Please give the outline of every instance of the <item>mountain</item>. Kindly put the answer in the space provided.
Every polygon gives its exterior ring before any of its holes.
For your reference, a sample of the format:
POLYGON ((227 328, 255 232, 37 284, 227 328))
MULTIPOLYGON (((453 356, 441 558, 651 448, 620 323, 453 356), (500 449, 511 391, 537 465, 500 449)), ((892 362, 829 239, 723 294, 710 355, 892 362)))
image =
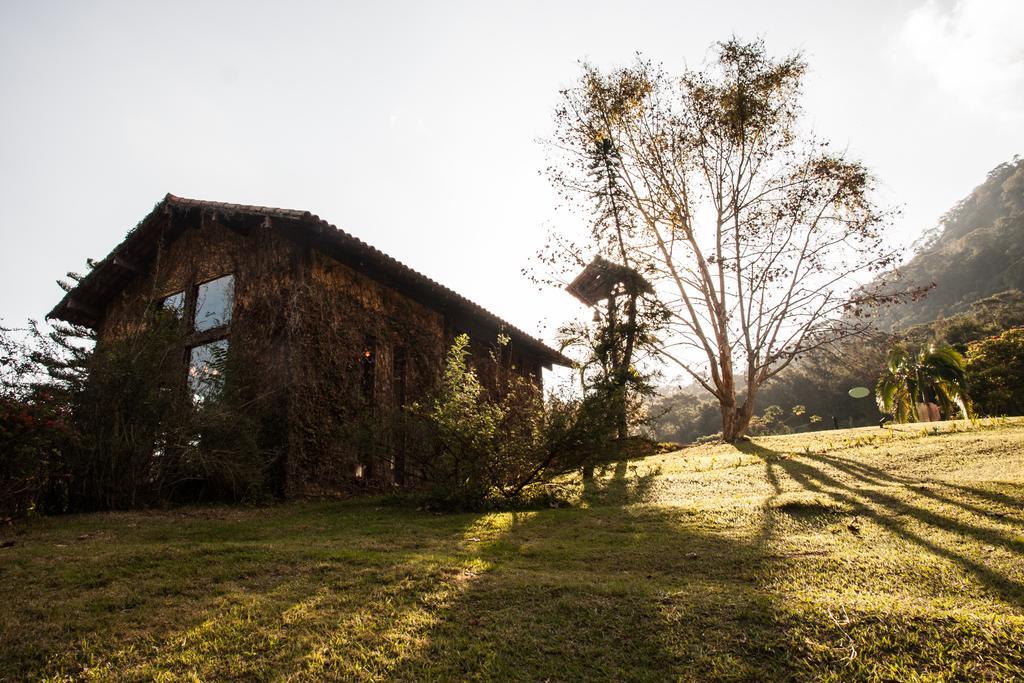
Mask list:
POLYGON ((991 171, 983 182, 941 218, 938 226, 919 240, 915 255, 900 268, 902 288, 936 284, 923 300, 893 306, 878 313, 879 327, 887 331, 901 329, 966 312, 976 302, 1007 290, 1024 290, 1024 159, 1015 156, 1012 161, 1000 165, 991 171))

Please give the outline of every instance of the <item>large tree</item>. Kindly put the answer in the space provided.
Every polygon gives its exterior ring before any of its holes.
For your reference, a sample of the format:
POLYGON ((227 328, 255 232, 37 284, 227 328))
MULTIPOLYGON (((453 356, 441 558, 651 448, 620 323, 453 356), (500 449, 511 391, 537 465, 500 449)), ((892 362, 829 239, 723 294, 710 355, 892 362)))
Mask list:
POLYGON ((761 42, 747 43, 734 39, 716 45, 714 60, 704 69, 673 77, 645 60, 607 73, 585 64, 580 82, 563 92, 563 103, 556 113, 556 133, 550 144, 556 158, 548 172, 565 199, 590 213, 592 250, 644 273, 671 314, 671 329, 658 350, 661 357, 681 368, 719 401, 724 439, 731 442, 745 434, 758 389, 800 355, 868 329, 865 309, 886 300, 880 281, 869 291, 862 283, 893 265, 896 256, 882 238, 889 214, 874 202, 874 180, 864 166, 839 154, 801 125, 801 86, 807 66, 799 54, 779 60, 770 57, 761 42))

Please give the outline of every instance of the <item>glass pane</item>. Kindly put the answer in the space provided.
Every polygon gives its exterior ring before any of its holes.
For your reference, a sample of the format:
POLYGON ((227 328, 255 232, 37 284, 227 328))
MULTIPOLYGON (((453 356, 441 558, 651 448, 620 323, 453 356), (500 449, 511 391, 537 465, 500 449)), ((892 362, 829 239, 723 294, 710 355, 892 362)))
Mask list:
POLYGON ((220 390, 223 383, 228 345, 228 340, 220 340, 191 348, 188 380, 190 393, 194 402, 201 403, 215 396, 220 390))
POLYGON ((159 304, 160 309, 163 310, 173 312, 174 315, 179 318, 183 316, 184 308, 184 292, 178 292, 167 296, 162 299, 159 304))
POLYGON ((197 294, 194 330, 202 331, 225 325, 230 322, 233 299, 233 275, 228 275, 199 285, 197 294))

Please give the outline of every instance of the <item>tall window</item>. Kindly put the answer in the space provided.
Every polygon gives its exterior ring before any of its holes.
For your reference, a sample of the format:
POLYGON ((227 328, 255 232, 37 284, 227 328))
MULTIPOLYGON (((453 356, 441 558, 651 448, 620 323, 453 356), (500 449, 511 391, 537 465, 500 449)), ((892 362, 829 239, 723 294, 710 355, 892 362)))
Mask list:
POLYGON ((230 322, 233 302, 234 286, 234 276, 229 274, 198 285, 196 289, 196 297, 194 323, 194 330, 200 332, 226 325, 230 322))
POLYGON ((399 485, 405 484, 406 439, 404 417, 402 410, 406 402, 406 375, 407 353, 405 347, 398 346, 393 349, 392 362, 392 391, 393 399, 397 408, 396 437, 393 456, 391 463, 395 483, 399 485))
POLYGON ((187 382, 189 394, 193 401, 199 404, 217 395, 223 385, 225 364, 229 345, 228 338, 228 326, 231 320, 234 300, 234 275, 228 274, 198 284, 164 297, 157 302, 160 309, 171 312, 180 319, 188 318, 185 334, 185 349, 188 363, 187 382))
POLYGON ((195 403, 200 404, 217 395, 223 385, 228 346, 228 339, 221 339, 212 342, 192 347, 190 351, 188 378, 189 393, 195 403))
POLYGON ((406 349, 403 347, 395 347, 393 351, 392 362, 392 392, 395 403, 400 408, 404 406, 406 402, 406 349))

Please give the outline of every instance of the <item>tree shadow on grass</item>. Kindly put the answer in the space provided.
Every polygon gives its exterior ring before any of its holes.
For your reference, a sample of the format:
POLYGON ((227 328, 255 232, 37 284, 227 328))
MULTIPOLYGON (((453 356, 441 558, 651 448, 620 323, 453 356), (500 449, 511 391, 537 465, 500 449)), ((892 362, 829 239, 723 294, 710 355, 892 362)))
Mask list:
MULTIPOLYGON (((901 515, 942 531, 1017 547, 1012 538, 840 480, 829 462, 796 460, 752 443, 741 448, 763 459, 769 490, 763 508, 752 507, 753 525, 723 521, 718 512, 649 504, 656 474, 635 471, 623 460, 586 492, 588 507, 485 515, 438 515, 376 507, 374 503, 288 507, 233 524, 215 520, 182 528, 171 523, 144 534, 150 548, 115 550, 85 568, 102 580, 141 585, 127 603, 112 602, 94 637, 114 639, 118 647, 69 654, 64 670, 76 676, 87 663, 99 677, 146 679, 163 674, 214 679, 457 680, 469 678, 504 680, 774 680, 853 676, 848 628, 823 607, 801 605, 776 590, 776 579, 796 571, 825 571, 831 558, 801 558, 773 552, 788 519, 808 512, 781 501, 791 480, 804 490, 836 502, 936 556, 958 563, 1006 601, 1020 600, 1018 583, 906 526, 901 515), (185 581, 147 583, 147 577, 177 570, 190 572, 185 581)), ((876 640, 898 650, 882 619, 862 626, 858 648, 876 640)), ((940 642, 949 625, 920 621, 913 636, 924 642, 940 642)), ((896 654, 902 666, 927 658, 912 639, 896 654)), ((48 594, 56 600, 83 585, 79 574, 48 594)), ((49 641, 73 649, 79 631, 49 641)), ((997 640, 978 651, 987 657, 1006 644, 997 640)), ((93 601, 106 589, 97 586, 77 604, 93 601)), ((63 625, 87 624, 71 617, 63 625)))
MULTIPOLYGON (((975 576, 981 584, 1011 605, 1024 604, 1024 585, 1012 578, 992 569, 978 560, 939 544, 917 531, 911 530, 901 517, 910 517, 926 529, 939 530, 1004 549, 1024 557, 1024 542, 1021 538, 942 514, 884 492, 862 487, 854 487, 826 471, 825 466, 853 475, 866 483, 893 482, 905 483, 903 478, 857 476, 855 468, 842 469, 847 464, 823 455, 795 456, 791 457, 752 442, 745 442, 737 446, 739 450, 763 458, 769 467, 778 467, 805 490, 823 495, 846 506, 889 532, 961 567, 975 576)), ((925 492, 908 485, 904 490, 909 494, 920 496, 925 492)))
MULTIPOLYGON (((49 634, 44 645, 11 653, 9 672, 28 678, 45 673, 119 678, 148 679, 163 676, 257 680, 270 678, 443 680, 471 676, 525 680, 597 678, 623 680, 651 679, 686 665, 710 672, 724 665, 752 680, 762 671, 787 671, 785 664, 767 665, 745 649, 753 642, 722 638, 707 641, 695 624, 731 632, 736 623, 721 616, 737 604, 744 605, 739 620, 771 625, 771 604, 755 591, 752 548, 701 532, 681 530, 677 517, 655 509, 606 503, 592 508, 483 515, 435 515, 362 506, 314 506, 309 514, 293 514, 284 506, 278 519, 208 520, 178 524, 158 516, 160 524, 140 531, 129 549, 113 547, 70 572, 49 598, 72 603, 78 614, 35 604, 63 635, 49 634), (737 561, 720 562, 724 552, 737 561)), ((614 469, 603 493, 633 501, 653 475, 634 477, 625 465, 614 469)), ((93 534, 114 536, 116 523, 98 532, 93 534)), ((767 625, 761 642, 777 638, 767 625)))
POLYGON ((0 670, 16 679, 37 678, 43 674, 80 676, 87 665, 93 675, 145 679, 167 672, 209 678, 259 679, 294 660, 320 629, 331 630, 348 617, 358 618, 369 604, 399 601, 409 593, 423 594, 466 569, 458 550, 479 515, 434 516, 410 511, 383 510, 370 504, 283 505, 263 510, 197 510, 150 514, 84 515, 50 521, 51 530, 23 538, 0 571, 0 595, 11 609, 0 621, 0 670))
MULTIPOLYGON (((986 659, 1002 657, 1014 635, 980 636, 970 623, 961 629, 942 617, 896 618, 868 613, 854 620, 829 608, 846 579, 827 549, 794 553, 784 536, 797 525, 815 524, 834 507, 786 500, 785 478, 856 513, 879 518, 879 525, 898 533, 906 531, 875 508, 888 502, 861 498, 816 468, 789 461, 777 453, 752 445, 749 451, 763 457, 769 490, 762 508, 752 514, 761 522, 748 527, 720 521, 719 512, 645 504, 596 505, 589 508, 542 512, 517 522, 498 540, 481 548, 481 558, 492 567, 445 606, 416 649, 386 670, 385 677, 406 680, 492 679, 497 680, 764 680, 877 679, 923 672, 945 660, 944 639, 967 641, 979 656, 954 663, 946 672, 966 679, 988 673, 986 659), (821 595, 793 594, 806 580, 823 591, 821 595), (858 653, 873 648, 870 655, 856 662, 858 653), (792 583, 778 578, 796 575, 792 583)), ((910 531, 904 536, 939 556, 961 561, 1009 601, 1020 593, 1015 583, 910 531)), ((629 487, 628 471, 619 464, 604 485, 618 491, 629 487)))
POLYGON ((1000 491, 989 490, 960 484, 944 483, 943 485, 949 488, 971 496, 985 500, 989 502, 1009 507, 1015 508, 1019 510, 1024 509, 1024 497, 1015 497, 1000 491))
MULTIPOLYGON (((607 479, 594 482, 586 493, 595 504, 591 508, 542 512, 517 520, 501 538, 480 548, 481 559, 492 567, 444 606, 418 647, 386 670, 385 676, 405 680, 475 678, 506 680, 658 680, 676 678, 699 680, 767 680, 874 677, 926 670, 943 659, 942 639, 962 637, 986 657, 1005 650, 1011 634, 987 641, 968 626, 961 632, 941 618, 910 618, 894 629, 886 616, 841 621, 824 605, 801 606, 774 592, 775 579, 793 570, 820 572, 832 566, 826 552, 778 552, 773 548, 794 517, 802 524, 815 521, 832 506, 778 500, 787 495, 782 478, 862 516, 937 556, 958 563, 1004 600, 1014 605, 1022 593, 1017 582, 910 529, 896 519, 903 514, 948 532, 969 533, 1018 553, 1015 539, 872 491, 857 490, 825 472, 826 464, 809 465, 752 444, 746 450, 763 458, 769 490, 755 533, 740 533, 692 510, 647 505, 655 481, 632 482, 626 462, 617 463, 607 479), (863 663, 854 661, 859 650, 878 647, 863 663), (634 488, 644 494, 637 499, 625 494, 634 488)), ((988 664, 965 659, 948 670, 967 679, 987 671, 988 664)))
MULTIPOLYGON (((166 671, 205 678, 281 676, 308 680, 339 679, 456 680, 470 678, 502 680, 653 680, 688 672, 701 678, 728 676, 734 680, 780 679, 792 675, 792 663, 783 655, 791 645, 776 620, 773 601, 756 588, 758 548, 745 539, 681 524, 679 513, 649 506, 607 504, 594 507, 469 516, 456 525, 439 515, 451 543, 428 543, 424 551, 363 567, 369 581, 339 577, 339 565, 281 584, 280 591, 264 590, 253 604, 218 609, 187 631, 165 635, 161 654, 148 656, 130 672, 140 679, 166 671), (246 652, 260 652, 259 663, 246 662, 246 652), (779 656, 765 658, 766 647, 779 656)), ((636 488, 632 482, 617 483, 628 492, 636 488)))
POLYGON ((661 473, 661 467, 649 468, 642 474, 638 472, 638 465, 631 465, 628 458, 604 465, 597 469, 593 478, 583 481, 582 501, 588 505, 624 505, 648 502, 652 496, 654 484, 661 473))
MULTIPOLYGON (((972 514, 1002 523, 1024 527, 1024 520, 1016 520, 1008 516, 1005 512, 989 510, 981 506, 949 495, 945 495, 934 490, 936 486, 966 493, 981 490, 960 486, 932 478, 916 478, 891 475, 878 468, 845 457, 818 453, 802 456, 842 472, 862 482, 879 487, 898 486, 910 489, 915 494, 941 504, 954 506, 972 514)), ((1004 495, 990 495, 987 499, 989 503, 999 503, 1008 506, 1013 504, 1013 499, 1004 495)))
POLYGON ((500 540, 481 548, 481 558, 493 568, 448 605, 426 636, 423 646, 388 670, 386 677, 404 680, 449 680, 471 678, 499 680, 659 680, 686 675, 698 679, 719 678, 727 671, 733 680, 783 679, 794 675, 793 665, 783 654, 791 644, 776 618, 774 601, 757 589, 758 548, 748 540, 688 526, 677 513, 652 506, 603 504, 589 508, 540 512, 510 529, 500 540))

